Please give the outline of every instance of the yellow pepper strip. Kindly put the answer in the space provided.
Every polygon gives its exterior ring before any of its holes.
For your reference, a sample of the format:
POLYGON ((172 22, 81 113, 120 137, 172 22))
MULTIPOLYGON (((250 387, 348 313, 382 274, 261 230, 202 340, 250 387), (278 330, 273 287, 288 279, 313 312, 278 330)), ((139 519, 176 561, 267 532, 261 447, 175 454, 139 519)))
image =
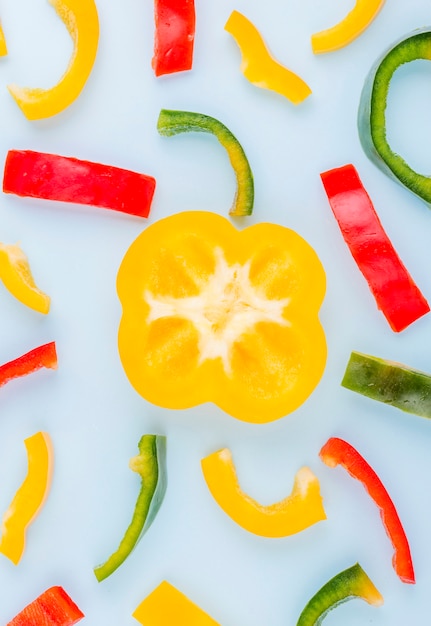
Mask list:
POLYGON ((135 619, 145 626, 219 626, 219 624, 186 596, 168 582, 164 580, 160 585, 151 592, 135 610, 132 615, 135 619))
POLYGON ((202 459, 201 464, 205 480, 210 491, 215 500, 227 515, 246 530, 261 536, 276 538, 295 534, 320 521, 327 518, 323 507, 319 481, 309 468, 303 466, 296 474, 291 494, 284 499, 271 505, 265 506, 257 502, 241 490, 230 450, 224 448, 202 459))
POLYGON ((8 53, 6 40, 5 38, 3 29, 1 23, 0 24, 0 56, 6 56, 8 53))
POLYGON ((9 85, 8 89, 27 118, 31 120, 46 118, 56 115, 68 107, 78 96, 82 90, 91 72, 96 56, 99 37, 99 22, 97 10, 94 0, 49 0, 64 23, 72 39, 74 47, 72 56, 66 71, 56 85, 48 89, 20 87, 16 85, 9 85))
POLYGON ((49 435, 44 432, 38 432, 24 440, 28 459, 28 473, 22 484, 16 493, 8 509, 3 516, 2 531, 0 542, 0 551, 16 565, 18 564, 24 551, 25 545, 26 530, 39 512, 47 496, 50 487, 53 461, 53 455, 51 441, 49 435))
POLYGON ((300 103, 308 97, 312 92, 308 85, 296 74, 288 69, 273 58, 268 50, 264 41, 256 27, 241 13, 233 10, 225 25, 225 30, 233 36, 241 51, 242 59, 240 68, 246 78, 257 87, 264 88, 277 92, 291 101, 295 105, 300 103))
POLYGON ((48 314, 50 307, 50 297, 37 287, 33 278, 27 257, 20 246, 0 243, 0 278, 10 293, 22 303, 30 308, 44 314, 48 314))
POLYGON ((311 39, 312 49, 315 55, 330 52, 346 46, 359 36, 371 23, 377 15, 384 4, 385 0, 357 0, 353 9, 348 13, 346 17, 337 24, 330 28, 319 32, 312 35, 311 39))

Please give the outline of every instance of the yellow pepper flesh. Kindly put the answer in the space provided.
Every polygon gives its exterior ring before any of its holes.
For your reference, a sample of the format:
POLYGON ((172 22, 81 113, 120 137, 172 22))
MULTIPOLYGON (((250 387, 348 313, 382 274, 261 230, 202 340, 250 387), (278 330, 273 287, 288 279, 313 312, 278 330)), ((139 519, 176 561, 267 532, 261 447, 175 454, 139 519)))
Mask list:
POLYGON ((24 253, 20 246, 0 243, 0 279, 11 294, 15 297, 22 303, 30 308, 44 314, 48 314, 50 307, 50 297, 38 288, 33 278, 27 257, 24 253))
POLYGON ((8 89, 20 107, 27 119, 32 120, 50 117, 59 113, 69 106, 80 94, 90 74, 94 64, 97 52, 99 36, 99 22, 97 9, 94 0, 49 0, 66 27, 73 41, 73 52, 66 71, 56 85, 49 89, 20 87, 16 85, 9 85, 8 89))
POLYGON ((1 23, 0 24, 0 56, 5 56, 9 53, 8 52, 6 40, 3 29, 1 23))

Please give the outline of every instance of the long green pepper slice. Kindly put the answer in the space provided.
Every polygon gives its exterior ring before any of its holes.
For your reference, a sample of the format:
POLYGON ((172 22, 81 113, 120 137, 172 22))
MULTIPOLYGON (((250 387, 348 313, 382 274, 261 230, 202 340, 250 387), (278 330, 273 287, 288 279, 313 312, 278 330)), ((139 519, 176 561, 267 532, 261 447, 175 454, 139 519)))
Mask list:
POLYGON ((233 204, 229 212, 230 216, 247 216, 252 214, 254 199, 254 178, 248 160, 240 143, 228 128, 215 118, 200 113, 185 111, 161 109, 157 124, 157 131, 164 136, 172 136, 180 133, 197 131, 209 133, 214 135, 227 152, 236 177, 237 186, 233 204))
POLYGON ((151 525, 160 507, 164 497, 167 485, 166 464, 166 437, 159 435, 143 435, 138 444, 139 454, 131 459, 129 465, 132 470, 138 473, 141 478, 141 488, 136 503, 132 519, 116 551, 102 564, 94 568, 95 576, 99 582, 111 575, 125 560, 132 551, 141 537, 151 525))

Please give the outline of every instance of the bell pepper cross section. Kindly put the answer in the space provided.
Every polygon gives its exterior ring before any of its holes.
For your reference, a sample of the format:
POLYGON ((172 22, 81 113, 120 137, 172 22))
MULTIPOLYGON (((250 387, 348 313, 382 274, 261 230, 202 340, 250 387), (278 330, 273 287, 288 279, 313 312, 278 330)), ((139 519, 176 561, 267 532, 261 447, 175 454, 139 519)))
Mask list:
POLYGON ((32 151, 12 150, 8 152, 4 169, 3 192, 27 197, 93 206, 117 211, 144 218, 148 217, 155 189, 156 182, 153 177, 140 173, 108 165, 63 156, 32 151))
POLYGON ((6 244, 0 243, 0 279, 11 294, 15 297, 22 303, 30 308, 43 314, 48 314, 50 307, 50 297, 39 289, 35 283, 33 277, 27 257, 19 245, 6 244))
POLYGON ((394 569, 400 579, 406 583, 415 583, 415 577, 408 540, 394 504, 382 482, 374 470, 352 445, 340 438, 331 437, 321 449, 319 455, 323 462, 331 468, 340 465, 355 479, 361 482, 368 493, 380 510, 381 518, 387 534, 391 541, 394 549, 393 562, 394 569))
POLYGON ((85 615, 61 586, 53 586, 45 591, 29 604, 6 625, 9 626, 72 626, 79 622, 85 615))
POLYGON ((58 364, 57 359, 56 346, 55 342, 51 342, 39 346, 17 358, 6 363, 0 366, 0 387, 13 379, 27 375, 36 371, 44 367, 52 369, 57 369, 58 364))
POLYGON ((159 76, 192 69, 196 21, 194 0, 154 0, 155 33, 154 44, 154 55, 152 61, 152 65, 155 75, 159 76))
POLYGON ((430 311, 429 305, 402 262, 383 228, 369 196, 364 187, 354 166, 349 164, 323 173, 321 178, 331 207, 345 241, 354 259, 367 282, 379 308, 385 316, 393 331, 399 332, 430 311))

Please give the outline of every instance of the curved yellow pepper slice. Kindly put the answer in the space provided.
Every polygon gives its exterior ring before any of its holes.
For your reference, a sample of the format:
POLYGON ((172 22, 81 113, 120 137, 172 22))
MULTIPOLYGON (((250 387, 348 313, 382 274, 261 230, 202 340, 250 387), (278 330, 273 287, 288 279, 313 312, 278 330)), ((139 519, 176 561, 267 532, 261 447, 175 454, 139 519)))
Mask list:
POLYGON ((256 86, 274 91, 289 99, 294 104, 299 104, 309 96, 312 92, 309 86, 296 74, 275 60, 269 51, 261 35, 254 25, 240 12, 233 10, 225 25, 225 30, 233 36, 239 47, 242 55, 241 70, 247 79, 256 86))
POLYGON ((377 15, 384 4, 385 0, 357 0, 354 8, 347 14, 345 18, 331 28, 321 31, 312 35, 311 40, 312 49, 315 54, 331 52, 346 46, 359 36, 371 23, 377 15))
POLYGON ((19 245, 6 244, 0 243, 0 279, 11 294, 25 305, 34 310, 44 314, 48 314, 50 307, 50 297, 38 288, 33 278, 27 257, 19 245))
POLYGON ((96 57, 99 37, 99 21, 97 9, 94 0, 48 0, 64 23, 73 41, 73 52, 66 71, 54 87, 47 89, 21 87, 13 84, 8 86, 8 90, 14 98, 28 120, 42 119, 56 115, 68 107, 80 94, 91 72, 96 57))
POLYGON ((240 486, 230 450, 224 448, 202 459, 201 464, 204 477, 211 494, 217 503, 228 516, 244 529, 257 535, 274 538, 283 537, 297 533, 320 521, 326 519, 326 514, 323 506, 319 482, 317 478, 308 467, 303 467, 296 473, 293 488, 290 495, 278 502, 265 506, 253 499, 242 490, 240 486))
POLYGON ((0 56, 5 56, 9 53, 8 52, 6 40, 3 29, 1 23, 0 24, 0 56))
POLYGON ((52 444, 49 435, 44 432, 39 432, 24 440, 28 459, 28 473, 14 497, 8 509, 3 517, 0 544, 0 551, 17 566, 24 552, 27 528, 39 512, 46 499, 50 487, 53 462, 52 444))
POLYGON ((156 222, 142 232, 127 251, 117 275, 117 290, 123 310, 119 328, 118 343, 122 365, 132 385, 149 402, 169 409, 183 409, 210 401, 234 417, 248 422, 263 423, 283 417, 301 405, 312 392, 323 374, 327 355, 325 334, 317 315, 325 293, 326 278, 320 260, 310 245, 295 231, 276 224, 262 223, 239 230, 222 216, 204 211, 190 211, 176 214, 156 222))

